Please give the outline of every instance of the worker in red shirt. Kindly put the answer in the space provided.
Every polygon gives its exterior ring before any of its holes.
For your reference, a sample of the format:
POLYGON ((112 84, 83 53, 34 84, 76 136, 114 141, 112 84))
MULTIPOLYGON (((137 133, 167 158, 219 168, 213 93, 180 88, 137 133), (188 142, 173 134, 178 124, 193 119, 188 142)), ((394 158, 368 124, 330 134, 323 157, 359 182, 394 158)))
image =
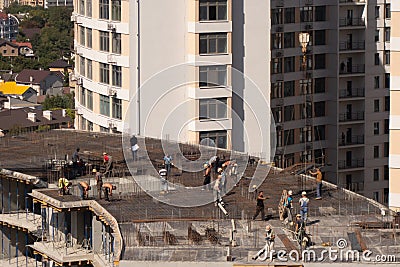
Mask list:
POLYGON ((103 154, 103 164, 106 165, 109 161, 109 157, 107 153, 105 151, 103 154))

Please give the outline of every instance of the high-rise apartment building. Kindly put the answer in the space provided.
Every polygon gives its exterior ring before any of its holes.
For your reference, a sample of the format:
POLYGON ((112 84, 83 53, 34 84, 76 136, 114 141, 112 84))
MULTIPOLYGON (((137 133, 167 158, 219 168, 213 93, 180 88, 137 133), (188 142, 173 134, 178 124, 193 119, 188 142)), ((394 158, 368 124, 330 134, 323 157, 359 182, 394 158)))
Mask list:
POLYGON ((331 1, 307 0, 293 1, 271 0, 271 106, 277 126, 277 152, 274 163, 283 168, 300 163, 320 164, 324 166, 325 179, 384 203, 388 203, 388 179, 389 175, 388 162, 389 149, 388 136, 389 131, 390 37, 391 22, 390 1, 340 0, 331 1), (299 44, 299 33, 308 33, 310 38, 304 58, 299 44))
POLYGON ((75 44, 76 56, 75 75, 77 79, 76 98, 77 114, 75 124, 77 129, 105 132, 121 132, 128 128, 131 133, 186 142, 198 143, 205 138, 213 140, 218 147, 243 150, 269 158, 269 111, 267 106, 269 99, 269 7, 269 2, 218 0, 177 0, 171 5, 170 1, 75 0, 72 19, 75 23, 75 44), (247 79, 235 70, 245 73, 247 79), (258 85, 258 90, 251 81, 258 85), (256 116, 262 117, 260 122, 256 116))

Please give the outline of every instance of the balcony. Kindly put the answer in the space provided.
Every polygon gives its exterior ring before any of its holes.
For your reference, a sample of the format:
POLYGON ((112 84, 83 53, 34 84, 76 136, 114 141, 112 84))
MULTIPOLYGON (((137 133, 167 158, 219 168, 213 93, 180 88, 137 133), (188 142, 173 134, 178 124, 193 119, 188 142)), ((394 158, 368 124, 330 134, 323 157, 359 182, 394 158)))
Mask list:
POLYGON ((363 18, 348 18, 344 17, 346 18, 340 18, 339 21, 339 27, 364 27, 365 25, 365 19, 363 18))
POLYGON ((355 4, 360 3, 364 3, 367 1, 365 0, 339 0, 339 1, 340 4, 345 3, 353 3, 355 4))
POLYGON ((343 99, 346 98, 352 98, 365 97, 365 88, 352 88, 350 89, 340 89, 339 92, 339 98, 343 99))
POLYGON ((338 163, 338 169, 348 169, 359 168, 363 168, 364 166, 364 159, 354 159, 349 161, 343 160, 339 160, 338 163))
POLYGON ((361 50, 365 50, 365 41, 359 41, 353 42, 343 41, 345 42, 340 42, 339 46, 339 50, 342 51, 348 51, 361 50))
POLYGON ((346 146, 355 145, 364 144, 364 135, 355 135, 351 136, 343 136, 342 138, 338 139, 338 142, 339 146, 346 146))
POLYGON ((360 64, 346 65, 344 62, 342 63, 341 64, 339 73, 342 74, 356 74, 365 73, 365 66, 364 64, 360 64))
POLYGON ((344 122, 357 121, 364 120, 364 112, 362 111, 358 112, 348 113, 340 113, 339 116, 339 122, 344 122))

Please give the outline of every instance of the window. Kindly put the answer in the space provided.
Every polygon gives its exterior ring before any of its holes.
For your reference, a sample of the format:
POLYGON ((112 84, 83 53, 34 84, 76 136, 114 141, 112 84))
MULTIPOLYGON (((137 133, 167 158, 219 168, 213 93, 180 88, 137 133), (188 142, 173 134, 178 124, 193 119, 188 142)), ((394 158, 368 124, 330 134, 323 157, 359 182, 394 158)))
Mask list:
POLYGON ((82 106, 86 106, 86 89, 83 87, 81 87, 81 96, 80 103, 82 106))
POLYGON ((111 11, 112 14, 111 19, 114 21, 121 21, 121 0, 111 0, 111 6, 112 4, 111 11))
POLYGON ((306 6, 304 7, 300 7, 300 21, 303 22, 312 22, 313 20, 313 8, 310 6, 306 6))
POLYGON ((379 192, 373 192, 373 199, 378 202, 379 202, 379 192))
POLYGON ((295 68, 295 57, 293 56, 291 57, 285 57, 284 60, 284 69, 285 73, 292 72, 294 72, 295 68))
POLYGON ((285 12, 284 23, 287 24, 291 23, 295 23, 295 8, 293 7, 289 8, 285 8, 285 12))
POLYGON ((325 30, 316 30, 315 32, 315 36, 314 40, 315 38, 314 44, 317 45, 326 45, 325 36, 325 30))
POLYGON ((389 4, 385 4, 385 18, 387 19, 391 18, 391 5, 389 4))
POLYGON ((375 99, 374 102, 374 112, 379 112, 380 111, 379 104, 379 99, 375 99))
POLYGON ((286 169, 286 167, 294 165, 294 153, 289 153, 291 154, 286 154, 284 157, 284 166, 286 169))
POLYGON ((307 118, 311 118, 312 116, 312 104, 309 102, 301 104, 301 118, 303 119, 307 118))
POLYGON ((85 76, 85 58, 81 57, 80 58, 80 68, 79 66, 80 74, 83 76, 85 76))
POLYGON ((272 9, 271 14, 272 12, 271 17, 271 21, 272 25, 282 24, 282 9, 280 8, 276 9, 272 9))
POLYGON ((86 76, 88 79, 92 79, 92 75, 93 71, 92 70, 92 60, 86 59, 86 76))
POLYGON ((79 26, 80 38, 80 43, 81 45, 85 46, 85 27, 79 26))
POLYGON ((305 127, 300 129, 300 143, 309 142, 313 141, 312 140, 312 128, 310 127, 305 127))
POLYGON ((86 16, 91 17, 92 17, 92 0, 86 0, 86 16))
POLYGON ((101 63, 100 64, 100 82, 102 83, 109 84, 110 80, 109 82, 109 64, 101 63))
POLYGON ((299 59, 299 66, 300 71, 308 70, 312 70, 313 63, 313 59, 312 56, 307 57, 306 59, 305 66, 303 63, 303 56, 300 56, 299 59), (304 69, 305 68, 307 69, 304 69))
POLYGON ((291 121, 295 119, 295 112, 294 105, 288 105, 290 106, 285 106, 284 109, 284 119, 285 123, 287 121, 291 121))
POLYGON ((374 146, 374 158, 379 158, 379 146, 374 146))
POLYGON ((379 89, 380 87, 380 77, 379 76, 375 76, 374 79, 374 87, 375 89, 379 89))
POLYGON ((373 172, 373 181, 379 181, 379 169, 374 169, 373 172))
POLYGON ((385 96, 384 109, 386 111, 390 111, 390 98, 389 96, 385 96))
POLYGON ((110 116, 110 96, 100 95, 100 114, 107 116, 110 116))
POLYGON ((227 99, 225 98, 218 98, 214 99, 200 99, 199 102, 200 105, 199 110, 199 119, 201 120, 218 119, 222 119, 227 118, 227 99))
POLYGON ((390 73, 385 73, 385 88, 390 88, 390 73))
POLYGON ((204 145, 208 145, 212 146, 214 145, 219 148, 227 148, 227 132, 225 131, 211 131, 207 132, 200 132, 200 143, 204 144, 203 143, 202 140, 206 139, 207 143, 204 145))
POLYGON ((294 143, 294 129, 289 129, 291 130, 285 130, 284 133, 284 141, 285 145, 293 145, 294 143))
POLYGON ((89 121, 88 122, 88 131, 91 132, 93 131, 93 122, 89 121))
POLYGON ((295 94, 295 81, 286 81, 284 84, 284 97, 294 96, 295 94))
POLYGON ((275 49, 282 49, 282 33, 274 33, 276 34, 272 34, 272 48, 275 49))
POLYGON ((384 204, 388 204, 389 198, 389 188, 384 188, 383 193, 383 202, 384 204))
POLYGON ((112 53, 121 54, 121 34, 119 33, 112 33, 112 53))
POLYGON ((91 110, 93 110, 93 92, 89 90, 87 90, 87 108, 91 110))
POLYGON ((199 47, 200 54, 214 54, 227 53, 227 34, 225 33, 216 33, 208 34, 210 33, 206 33, 204 34, 200 34, 200 49, 199 47))
POLYGON ((85 0, 79 0, 79 14, 84 15, 85 15, 85 0))
POLYGON ((272 66, 272 74, 282 73, 282 58, 272 58, 271 62, 272 66))
POLYGON ((295 33, 293 32, 287 32, 289 33, 284 33, 284 48, 291 48, 295 47, 295 33))
POLYGON ((326 59, 325 54, 316 54, 315 57, 315 69, 324 69, 325 67, 326 62, 325 57, 326 59))
POLYGON ((109 133, 109 128, 101 126, 100 127, 100 132, 107 133, 109 133))
POLYGON ((312 94, 310 93, 312 93, 312 80, 310 79, 303 79, 299 81, 300 85, 300 91, 302 95, 312 94))
POLYGON ((109 19, 109 1, 111 0, 99 0, 99 18, 102 19, 109 19))
POLYGON ((282 122, 282 111, 281 107, 277 107, 279 108, 272 108, 273 118, 274 116, 275 123, 279 123, 282 122))
POLYGON ((326 19, 326 6, 316 6, 315 9, 315 21, 325 21, 326 19))
POLYGON ((87 120, 85 118, 81 117, 81 130, 86 130, 86 128, 87 120))
POLYGON ((379 29, 377 30, 375 30, 375 38, 374 36, 375 42, 379 42, 379 37, 380 33, 379 29))
POLYGON ((211 87, 222 86, 226 86, 227 73, 227 69, 225 64, 220 66, 200 66, 199 69, 199 86, 202 87, 211 87))
POLYGON ((281 147, 282 145, 282 138, 283 132, 280 130, 278 130, 276 134, 276 145, 277 147, 281 147))
POLYGON ((390 52, 389 50, 385 50, 384 53, 384 64, 389 65, 390 65, 390 52))
POLYGON ((375 65, 379 65, 380 64, 379 53, 375 53, 374 56, 374 63, 375 65))
POLYGON ((375 18, 379 18, 380 16, 380 6, 376 5, 378 6, 375 6, 375 18))
POLYGON ((118 99, 114 97, 112 99, 112 117, 118 119, 122 119, 122 103, 121 99, 118 99))
POLYGON ((315 117, 321 117, 325 116, 325 102, 323 101, 319 102, 315 102, 314 105, 314 111, 315 117))
POLYGON ((325 91, 325 78, 316 78, 314 81, 314 92, 317 93, 324 93, 325 91))
POLYGON ((384 180, 389 180, 389 166, 388 165, 384 165, 384 180))
POLYGON ((389 142, 384 142, 384 155, 382 156, 386 157, 389 157, 389 142))
POLYGON ((374 135, 379 135, 379 130, 380 126, 379 128, 379 122, 374 122, 374 135))
POLYGON ((271 88, 271 97, 272 99, 277 98, 281 98, 282 96, 282 82, 274 82, 276 83, 272 83, 271 88))
POLYGON ((109 32, 103 31, 99 31, 100 35, 100 50, 103 51, 107 51, 108 53, 109 49, 109 32))
POLYGON ((314 151, 314 156, 315 162, 316 164, 320 164, 324 165, 325 153, 325 149, 317 149, 315 150, 314 151))
POLYGON ((121 66, 117 66, 113 65, 112 68, 112 85, 114 86, 121 87, 122 85, 122 70, 121 66))
POLYGON ((325 140, 325 127, 327 126, 323 125, 318 125, 320 126, 315 126, 314 129, 314 140, 317 141, 321 140, 325 140))
POLYGON ((385 42, 390 42, 391 28, 389 27, 385 27, 385 42))
POLYGON ((385 119, 384 122, 384 134, 389 134, 389 119, 385 119))
POLYGON ((86 31, 86 45, 88 48, 92 48, 92 30, 91 28, 87 28, 86 31))
POLYGON ((199 17, 200 21, 217 20, 227 20, 227 0, 200 0, 199 11, 199 17))

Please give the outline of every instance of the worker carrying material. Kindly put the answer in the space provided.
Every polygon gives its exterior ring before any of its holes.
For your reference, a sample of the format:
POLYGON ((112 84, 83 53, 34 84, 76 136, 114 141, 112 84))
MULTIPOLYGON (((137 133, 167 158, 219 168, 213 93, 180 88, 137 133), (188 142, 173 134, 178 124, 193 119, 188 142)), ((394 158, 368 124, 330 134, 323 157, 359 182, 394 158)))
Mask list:
POLYGON ((110 196, 112 196, 112 191, 115 190, 116 190, 116 186, 109 183, 104 183, 103 186, 102 185, 105 195, 105 199, 106 201, 110 201, 110 196))
POLYGON ((72 184, 69 180, 63 177, 59 178, 58 182, 59 194, 60 196, 69 194, 69 188, 72 184))

